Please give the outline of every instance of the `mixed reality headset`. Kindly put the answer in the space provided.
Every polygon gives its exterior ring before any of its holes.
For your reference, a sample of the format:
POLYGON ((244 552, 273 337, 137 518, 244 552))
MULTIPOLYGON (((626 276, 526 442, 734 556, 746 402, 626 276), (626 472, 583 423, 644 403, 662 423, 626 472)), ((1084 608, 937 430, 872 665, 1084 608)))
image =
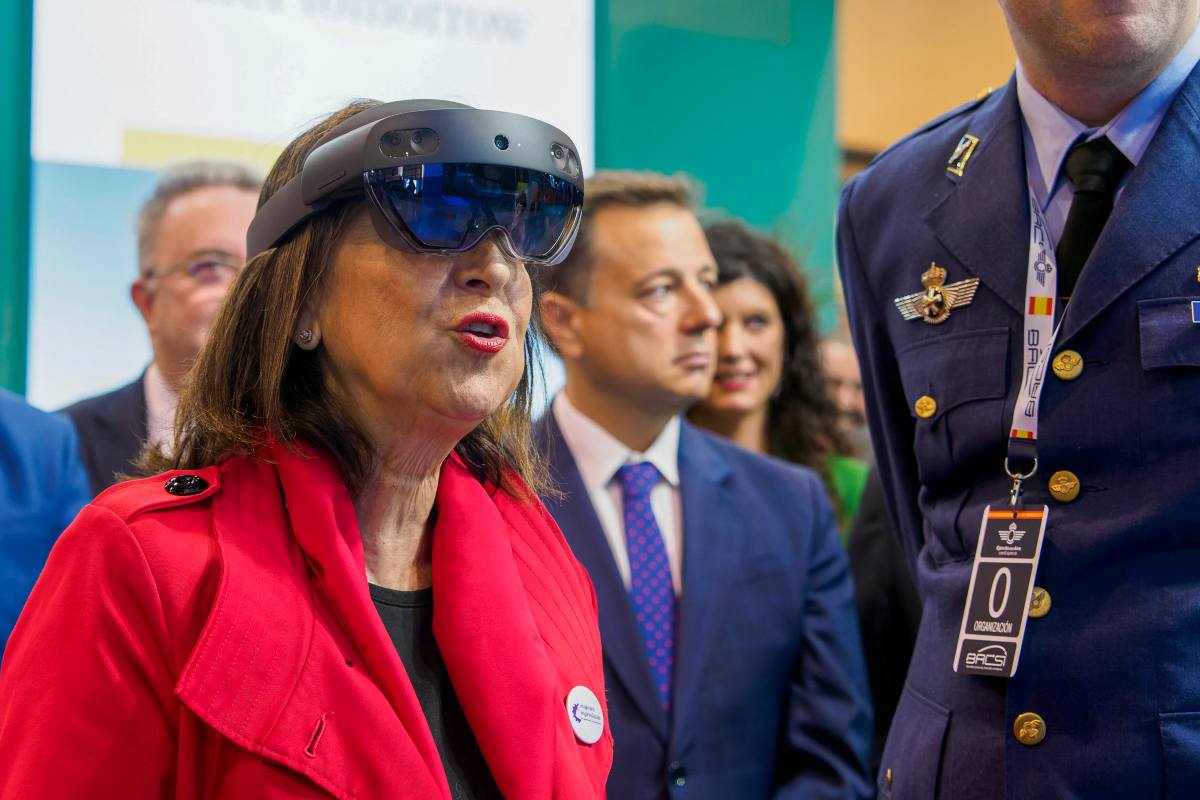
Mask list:
POLYGON ((342 199, 366 194, 375 231, 390 246, 422 253, 454 254, 468 251, 494 230, 499 248, 510 258, 541 265, 555 265, 567 257, 578 230, 582 212, 584 180, 577 149, 565 133, 546 123, 523 115, 479 109, 448 101, 416 100, 387 103, 364 110, 335 126, 305 160, 302 170, 261 205, 246 234, 248 259, 283 242, 302 223, 342 199))

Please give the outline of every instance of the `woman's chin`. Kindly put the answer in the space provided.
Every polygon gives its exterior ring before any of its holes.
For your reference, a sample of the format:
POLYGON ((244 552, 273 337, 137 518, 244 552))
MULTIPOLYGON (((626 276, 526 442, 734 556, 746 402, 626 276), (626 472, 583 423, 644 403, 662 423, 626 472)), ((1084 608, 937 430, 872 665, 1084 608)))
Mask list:
POLYGON ((704 408, 711 415, 721 417, 741 417, 756 411, 761 404, 758 399, 741 392, 736 393, 718 392, 709 396, 704 402, 704 408))

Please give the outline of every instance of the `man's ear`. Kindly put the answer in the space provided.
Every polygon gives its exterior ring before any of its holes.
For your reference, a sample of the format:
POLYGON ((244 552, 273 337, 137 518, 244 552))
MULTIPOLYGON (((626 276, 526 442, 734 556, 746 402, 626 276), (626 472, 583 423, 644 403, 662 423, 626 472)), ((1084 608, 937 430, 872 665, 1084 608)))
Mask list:
POLYGON ((149 325, 154 301, 154 294, 147 285, 145 278, 140 276, 130 285, 130 294, 131 300, 142 316, 144 321, 149 325))
POLYGON ((557 292, 546 292, 540 299, 541 322, 544 333, 556 350, 564 359, 573 360, 583 357, 585 348, 579 333, 579 327, 583 310, 579 303, 557 292))

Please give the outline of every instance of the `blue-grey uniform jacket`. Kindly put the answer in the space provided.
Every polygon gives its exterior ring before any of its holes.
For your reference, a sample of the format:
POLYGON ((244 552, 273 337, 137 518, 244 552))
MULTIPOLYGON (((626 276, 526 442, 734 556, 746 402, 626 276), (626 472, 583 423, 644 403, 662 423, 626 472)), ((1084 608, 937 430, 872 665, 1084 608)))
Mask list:
POLYGON ((1050 594, 1049 613, 1028 622, 1017 674, 1011 680, 955 674, 952 665, 983 507, 1006 502, 1011 483, 1002 467, 1020 380, 1029 225, 1021 120, 1014 83, 928 125, 884 153, 844 189, 838 234, 839 261, 868 400, 870 426, 889 503, 920 584, 924 612, 915 653, 878 775, 881 798, 1200 798, 1200 327, 1191 304, 1200 294, 1200 75, 1194 71, 1181 88, 1147 151, 1130 177, 1073 293, 1055 349, 1079 352, 1083 372, 1070 381, 1049 373, 1041 404, 1038 472, 1025 488, 1028 503, 1049 505, 1050 516, 1036 583, 1050 594), (931 260, 947 270, 946 283, 979 277, 977 296, 939 325, 903 320, 892 299, 917 291, 931 260), (1014 719, 1024 711, 1044 719, 1045 739, 1027 746, 1014 735, 1014 719), (1081 490, 1074 500, 1053 498, 1047 479, 1060 470, 1077 475, 1081 490), (946 167, 964 133, 980 139, 960 177, 946 167))

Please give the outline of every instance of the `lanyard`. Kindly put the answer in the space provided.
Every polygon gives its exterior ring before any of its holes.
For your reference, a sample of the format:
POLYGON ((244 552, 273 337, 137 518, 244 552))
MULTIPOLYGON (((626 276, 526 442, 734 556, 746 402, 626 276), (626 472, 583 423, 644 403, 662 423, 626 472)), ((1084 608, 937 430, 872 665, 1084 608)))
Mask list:
POLYGON ((1014 411, 1005 461, 1005 472, 1014 480, 1010 498, 1012 507, 1020 506, 1021 484, 1036 473, 1039 405, 1051 352, 1060 327, 1054 324, 1057 295, 1057 272, 1055 256, 1044 217, 1030 188, 1028 192, 1030 208, 1030 242, 1026 285, 1022 347, 1022 381, 1014 411))

